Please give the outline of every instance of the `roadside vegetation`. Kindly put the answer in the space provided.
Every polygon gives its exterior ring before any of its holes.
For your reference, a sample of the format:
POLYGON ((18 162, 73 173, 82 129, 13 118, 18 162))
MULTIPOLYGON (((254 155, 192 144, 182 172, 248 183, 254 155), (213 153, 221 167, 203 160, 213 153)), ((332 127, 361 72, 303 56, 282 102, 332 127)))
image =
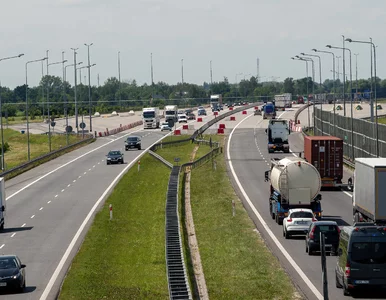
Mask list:
MULTIPOLYGON (((5 155, 4 157, 6 170, 13 168, 27 162, 28 161, 27 148, 27 135, 11 129, 4 129, 4 147, 5 155)), ((30 134, 30 154, 31 160, 38 157, 43 155, 49 153, 49 147, 48 136, 44 135, 30 134)), ((51 147, 52 151, 57 150, 67 145, 65 135, 51 135, 51 147)), ((69 135, 69 144, 74 144, 74 143, 82 140, 82 136, 69 135)), ((0 134, 0 140, 1 138, 1 132, 0 134)))

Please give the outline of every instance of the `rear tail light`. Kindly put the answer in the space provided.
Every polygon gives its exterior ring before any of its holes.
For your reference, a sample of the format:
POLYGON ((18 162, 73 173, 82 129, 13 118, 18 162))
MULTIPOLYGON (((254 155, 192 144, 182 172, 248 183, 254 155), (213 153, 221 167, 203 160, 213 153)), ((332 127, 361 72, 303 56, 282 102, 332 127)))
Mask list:
POLYGON ((290 218, 286 220, 288 221, 286 222, 292 222, 292 219, 290 218))
POLYGON ((310 240, 311 239, 314 239, 315 226, 314 226, 311 231, 309 235, 310 240))
POLYGON ((316 222, 317 220, 317 219, 313 217, 312 220, 312 222, 316 222))
POLYGON ((345 277, 348 278, 350 277, 351 270, 350 265, 347 261, 345 268, 345 277))
POLYGON ((338 233, 339 235, 341 231, 338 225, 337 228, 338 233))

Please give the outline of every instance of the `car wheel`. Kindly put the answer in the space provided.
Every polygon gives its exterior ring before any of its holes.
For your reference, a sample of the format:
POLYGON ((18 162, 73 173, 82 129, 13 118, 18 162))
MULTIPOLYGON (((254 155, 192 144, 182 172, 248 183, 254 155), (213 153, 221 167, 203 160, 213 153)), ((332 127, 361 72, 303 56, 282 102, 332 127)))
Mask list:
POLYGON ((350 293, 346 286, 345 287, 344 282, 342 286, 343 288, 343 295, 346 296, 350 296, 350 293))
POLYGON ((4 230, 4 223, 0 225, 0 230, 4 230))
POLYGON ((310 247, 308 247, 308 255, 311 256, 313 255, 313 249, 310 247))
POLYGON ((108 162, 106 162, 106 165, 110 165, 110 163, 108 162))
POLYGON ((305 250, 307 254, 309 250, 308 249, 308 244, 306 240, 305 244, 306 248, 305 250))
POLYGON ((141 146, 140 147, 139 145, 138 150, 141 150, 141 146))
POLYGON ((339 281, 338 276, 335 270, 335 278, 336 288, 342 288, 342 286, 340 282, 339 281))
POLYGON ((285 239, 289 239, 290 235, 285 229, 285 239))

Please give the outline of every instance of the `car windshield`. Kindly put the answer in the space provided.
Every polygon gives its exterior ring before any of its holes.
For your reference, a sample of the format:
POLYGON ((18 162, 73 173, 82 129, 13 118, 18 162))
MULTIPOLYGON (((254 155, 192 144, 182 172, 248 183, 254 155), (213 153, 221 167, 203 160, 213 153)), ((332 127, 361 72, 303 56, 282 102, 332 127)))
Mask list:
POLYGON ((121 151, 110 151, 109 154, 110 156, 114 156, 122 154, 119 152, 121 151))
POLYGON ((353 243, 351 253, 351 259, 356 262, 367 264, 386 264, 386 242, 361 242, 359 243, 353 243))
POLYGON ((291 214, 291 218, 313 218, 313 214, 311 212, 299 211, 298 212, 294 212, 291 214))
POLYGON ((187 118, 185 117, 187 116, 183 115, 179 117, 181 118, 179 119, 182 119, 187 118))
POLYGON ((16 262, 14 258, 0 258, 0 269, 10 269, 17 268, 17 266, 16 262))
POLYGON ((155 116, 155 112, 153 111, 148 111, 150 112, 145 112, 143 113, 143 117, 148 118, 154 118, 155 116))
POLYGON ((126 139, 130 142, 133 142, 138 141, 138 138, 136 137, 129 137, 126 139))
POLYGON ((170 124, 166 123, 162 123, 162 126, 168 126, 170 124))
POLYGON ((316 226, 317 227, 315 228, 321 232, 338 232, 338 229, 336 225, 320 225, 316 226))

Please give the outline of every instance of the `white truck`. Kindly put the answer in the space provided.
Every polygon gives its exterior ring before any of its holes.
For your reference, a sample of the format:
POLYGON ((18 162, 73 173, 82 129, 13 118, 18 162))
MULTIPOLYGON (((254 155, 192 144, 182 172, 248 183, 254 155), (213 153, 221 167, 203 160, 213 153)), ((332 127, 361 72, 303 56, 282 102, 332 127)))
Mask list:
POLYGON ((4 229, 5 219, 6 203, 5 190, 5 182, 4 178, 1 177, 0 180, 0 230, 2 230, 4 229))
POLYGON ((273 153, 276 151, 282 151, 285 153, 289 153, 290 148, 289 145, 288 137, 290 133, 289 125, 288 120, 280 119, 271 119, 267 128, 266 131, 268 138, 268 145, 267 145, 269 153, 273 153))
POLYGON ((353 198, 353 222, 355 223, 359 222, 386 223, 386 158, 356 158, 355 163, 354 179, 353 198))
POLYGON ((274 97, 276 110, 285 110, 285 108, 291 108, 292 106, 292 94, 290 93, 284 93, 286 94, 276 95, 274 97))
POLYGON ((281 159, 275 158, 271 160, 271 170, 265 172, 265 181, 270 181, 270 188, 269 207, 271 216, 280 226, 284 218, 288 216, 289 209, 296 208, 311 208, 316 218, 321 216, 322 211, 320 202, 322 197, 319 193, 321 188, 321 178, 318 170, 311 164, 306 162, 303 158, 292 156, 281 159))
POLYGON ((211 95, 210 98, 210 103, 212 111, 212 112, 216 111, 220 111, 222 108, 222 96, 221 94, 217 94, 215 95, 211 95))
POLYGON ((149 107, 147 108, 143 108, 143 112, 142 117, 143 115, 143 121, 144 129, 151 128, 159 128, 160 124, 160 120, 159 109, 158 107, 149 107))
POLYGON ((179 121, 178 120, 178 110, 177 105, 168 105, 166 106, 165 107, 165 120, 167 123, 169 119, 171 119, 175 122, 179 121))

